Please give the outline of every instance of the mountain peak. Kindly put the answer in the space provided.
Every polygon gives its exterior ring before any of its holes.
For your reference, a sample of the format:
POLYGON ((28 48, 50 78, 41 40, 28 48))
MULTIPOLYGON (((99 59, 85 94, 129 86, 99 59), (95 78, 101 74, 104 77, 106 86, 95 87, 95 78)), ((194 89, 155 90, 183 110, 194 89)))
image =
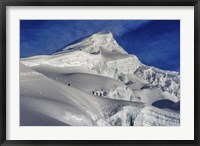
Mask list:
POLYGON ((121 54, 127 54, 127 52, 117 43, 112 34, 110 31, 103 31, 96 33, 74 44, 70 45, 66 47, 60 52, 55 53, 55 54, 66 53, 64 52, 75 51, 83 51, 91 54, 94 53, 99 53, 103 51, 110 52, 117 52, 121 54))
POLYGON ((103 35, 113 37, 113 35, 111 31, 101 31, 99 32, 98 32, 92 35, 92 36, 95 35, 103 35))
POLYGON ((95 33, 88 37, 87 37, 78 43, 84 42, 88 42, 89 44, 89 42, 95 44, 100 44, 103 40, 104 44, 106 41, 106 43, 110 43, 111 41, 115 41, 115 40, 112 33, 109 31, 102 31, 95 33))

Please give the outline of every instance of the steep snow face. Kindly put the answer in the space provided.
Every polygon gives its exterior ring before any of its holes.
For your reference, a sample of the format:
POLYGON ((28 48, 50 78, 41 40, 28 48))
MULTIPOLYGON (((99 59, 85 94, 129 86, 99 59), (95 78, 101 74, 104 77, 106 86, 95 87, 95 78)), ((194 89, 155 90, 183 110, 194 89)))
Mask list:
POLYGON ((127 52, 120 46, 118 44, 113 37, 112 33, 108 32, 106 33, 98 33, 94 34, 91 36, 87 38, 86 38, 80 42, 66 47, 66 48, 63 49, 63 51, 55 53, 55 54, 59 54, 64 52, 73 51, 83 51, 87 53, 93 54, 97 54, 102 52, 103 51, 108 51, 115 52, 123 54, 127 54, 127 52))
MULTIPOLYGON (((61 51, 51 55, 43 55, 20 59, 21 64, 20 67, 20 95, 21 109, 23 109, 22 116, 23 125, 38 124, 26 119, 46 117, 44 121, 50 120, 53 125, 59 123, 63 125, 79 125, 120 126, 137 126, 180 125, 179 108, 169 108, 180 105, 180 78, 179 73, 175 72, 162 70, 142 64, 136 55, 130 55, 119 46, 113 37, 111 33, 97 33, 75 44, 68 46, 61 51), (170 105, 161 109, 152 106, 167 101, 170 105)), ((157 106, 161 108, 162 106, 157 106)))
POLYGON ((102 74, 113 78, 116 79, 118 79, 124 82, 126 82, 125 79, 127 77, 123 75, 128 74, 133 74, 141 65, 141 64, 137 57, 132 55, 129 56, 125 58, 117 58, 119 59, 110 60, 106 62, 107 68, 103 73, 102 71, 102 74))
MULTIPOLYGON (((21 59, 21 63, 25 64, 25 65, 30 67, 34 66, 43 65, 49 65, 57 67, 84 67, 88 69, 89 70, 91 70, 97 66, 98 66, 103 63, 100 62, 103 62, 103 59, 101 59, 101 55, 94 55, 86 53, 82 51, 74 51, 76 52, 71 52, 64 54, 55 55, 51 56, 42 56, 41 58, 39 57, 30 57, 26 59, 21 59)), ((102 66, 101 67, 102 69, 102 66)))

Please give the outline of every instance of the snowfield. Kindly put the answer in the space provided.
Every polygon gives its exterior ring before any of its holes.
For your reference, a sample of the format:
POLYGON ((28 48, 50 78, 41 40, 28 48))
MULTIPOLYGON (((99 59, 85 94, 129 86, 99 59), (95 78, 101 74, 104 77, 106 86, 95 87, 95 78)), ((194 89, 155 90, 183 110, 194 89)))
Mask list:
POLYGON ((135 55, 127 53, 115 40, 110 32, 106 33, 97 33, 74 44, 67 46, 62 50, 51 55, 46 55, 34 56, 20 59, 20 125, 23 126, 76 126, 180 126, 180 76, 178 72, 166 71, 153 67, 144 65, 135 55))

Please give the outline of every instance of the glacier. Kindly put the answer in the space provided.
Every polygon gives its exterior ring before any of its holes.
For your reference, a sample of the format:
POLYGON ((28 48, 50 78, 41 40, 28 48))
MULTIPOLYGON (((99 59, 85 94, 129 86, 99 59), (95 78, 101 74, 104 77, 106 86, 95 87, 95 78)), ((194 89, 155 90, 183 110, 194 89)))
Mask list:
POLYGON ((128 54, 117 42, 110 31, 105 33, 96 33, 74 44, 67 46, 61 50, 50 55, 40 55, 20 59, 20 126, 36 126, 40 125, 45 126, 131 126, 180 126, 180 76, 179 72, 162 70, 152 66, 148 66, 144 64, 133 54, 128 54))

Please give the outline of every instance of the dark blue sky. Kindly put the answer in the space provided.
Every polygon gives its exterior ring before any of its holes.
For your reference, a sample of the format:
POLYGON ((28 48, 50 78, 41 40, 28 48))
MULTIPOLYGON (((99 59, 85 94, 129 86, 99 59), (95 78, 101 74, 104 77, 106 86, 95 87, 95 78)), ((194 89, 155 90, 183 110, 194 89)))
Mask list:
POLYGON ((169 70, 180 71, 180 20, 115 20, 20 20, 20 58, 31 56, 38 55, 50 54, 62 48, 68 44, 83 37, 102 31, 111 31, 114 37, 121 46, 130 54, 134 54, 145 64, 157 67, 162 69, 169 70))

